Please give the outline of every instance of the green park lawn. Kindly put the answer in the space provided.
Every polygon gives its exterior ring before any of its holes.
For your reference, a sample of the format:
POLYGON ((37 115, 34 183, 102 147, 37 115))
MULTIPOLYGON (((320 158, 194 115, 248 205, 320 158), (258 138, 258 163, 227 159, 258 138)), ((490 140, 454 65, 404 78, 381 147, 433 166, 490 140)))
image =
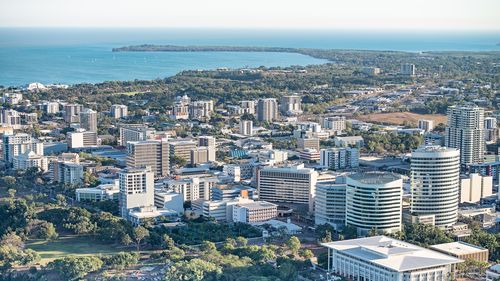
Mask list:
POLYGON ((104 255, 116 253, 122 251, 130 251, 130 247, 122 247, 100 243, 91 237, 85 236, 64 236, 52 241, 38 240, 29 240, 26 244, 27 247, 36 251, 41 257, 40 264, 44 265, 53 260, 56 259, 71 255, 81 256, 94 255, 104 255))

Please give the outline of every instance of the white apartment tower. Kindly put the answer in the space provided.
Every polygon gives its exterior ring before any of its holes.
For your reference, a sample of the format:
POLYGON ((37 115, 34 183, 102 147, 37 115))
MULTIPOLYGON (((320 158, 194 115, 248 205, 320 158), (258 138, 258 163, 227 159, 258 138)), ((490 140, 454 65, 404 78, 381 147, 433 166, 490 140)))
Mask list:
POLYGON ((93 132, 97 132, 97 112, 91 109, 86 108, 81 112, 80 113, 80 122, 81 128, 83 128, 88 131, 93 132))
POLYGON ((18 133, 11 135, 3 135, 3 158, 5 162, 10 164, 13 163, 14 157, 33 151, 37 155, 44 156, 43 148, 43 144, 34 138, 30 135, 25 133, 18 133))
POLYGON ((278 117, 278 104, 275 98, 267 98, 265 99, 261 99, 258 101, 257 108, 257 120, 263 122, 271 122, 277 119, 278 117))
POLYGON ((359 167, 359 152, 357 148, 351 148, 340 148, 320 149, 320 165, 323 167, 334 170, 346 169, 355 168, 359 167))
POLYGON ((466 104, 468 105, 456 106, 450 106, 448 109, 448 124, 446 128, 445 139, 445 146, 458 149, 460 150, 460 163, 465 165, 483 162, 485 149, 485 143, 484 136, 485 132, 484 127, 484 109, 472 104, 466 104))
POLYGON ((115 104, 111 106, 110 112, 111 116, 115 119, 118 119, 123 118, 128 116, 128 107, 125 105, 117 104, 115 104))
POLYGON ((292 116, 301 114, 303 112, 301 108, 301 102, 302 98, 300 96, 296 95, 287 95, 280 98, 280 111, 283 115, 287 116, 292 116))
POLYGON ((240 120, 240 124, 239 131, 240 134, 246 136, 252 136, 253 134, 253 121, 249 120, 240 120))
POLYGON ((127 167, 137 168, 146 167, 150 167, 150 170, 154 173, 155 177, 165 177, 169 175, 170 168, 169 165, 169 146, 167 140, 150 140, 146 141, 127 142, 127 167))
POLYGON ((315 208, 315 225, 321 225, 326 223, 331 225, 338 231, 342 229, 345 225, 346 207, 346 183, 341 183, 337 181, 332 181, 318 182, 316 185, 315 208))
POLYGON ((411 175, 410 179, 411 191, 411 213, 415 215, 435 215, 435 225, 439 227, 449 227, 456 223, 458 215, 459 189, 460 151, 454 148, 449 148, 438 146, 424 146, 412 152, 411 161, 411 175))
POLYGON ((120 213, 123 218, 128 219, 130 209, 142 207, 154 206, 154 172, 147 167, 145 168, 129 168, 125 169, 119 173, 119 184, 120 192, 119 199, 120 213))

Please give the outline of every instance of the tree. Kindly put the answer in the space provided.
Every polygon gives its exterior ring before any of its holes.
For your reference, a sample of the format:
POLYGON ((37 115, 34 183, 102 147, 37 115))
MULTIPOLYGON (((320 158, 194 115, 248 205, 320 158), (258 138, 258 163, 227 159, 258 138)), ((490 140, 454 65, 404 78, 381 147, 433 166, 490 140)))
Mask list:
POLYGON ((56 201, 59 206, 66 206, 67 204, 66 198, 65 196, 61 194, 57 194, 56 197, 56 201))
POLYGON ((104 263, 109 267, 115 269, 123 269, 129 267, 138 263, 140 257, 139 253, 133 252, 119 252, 119 253, 109 256, 104 259, 104 263))
POLYGON ((165 233, 162 237, 163 243, 162 243, 164 248, 168 250, 171 250, 175 248, 176 247, 175 244, 174 240, 169 236, 166 234, 165 233))
POLYGON ((203 251, 207 253, 215 253, 217 250, 215 243, 210 241, 204 241, 200 248, 203 251))
POLYGON ((300 252, 300 256, 307 260, 313 258, 314 256, 313 252, 309 249, 304 249, 300 252))
POLYGON ((93 256, 84 256, 78 257, 74 256, 70 256, 64 258, 55 260, 47 265, 48 268, 57 272, 61 274, 69 280, 78 280, 86 276, 88 273, 96 271, 102 268, 103 264, 103 261, 97 257, 93 256))
POLYGON ((248 239, 246 239, 246 238, 242 236, 238 236, 236 239, 237 245, 241 247, 246 246, 248 243, 248 239))
POLYGON ((290 237, 286 243, 286 244, 288 248, 294 256, 295 255, 296 255, 301 246, 300 240, 295 236, 291 236, 293 237, 290 237))
POLYGON ((149 231, 145 228, 141 226, 137 226, 133 231, 133 235, 137 248, 138 252, 140 248, 140 244, 142 240, 149 236, 149 231))
POLYGON ((216 264, 196 258, 189 261, 180 261, 173 264, 169 267, 166 273, 165 278, 166 281, 173 281, 186 280, 192 281, 213 280, 222 273, 222 268, 216 264))
POLYGON ((170 162, 179 167, 182 167, 186 165, 187 163, 186 159, 183 158, 178 156, 173 156, 172 158, 171 156, 170 162))

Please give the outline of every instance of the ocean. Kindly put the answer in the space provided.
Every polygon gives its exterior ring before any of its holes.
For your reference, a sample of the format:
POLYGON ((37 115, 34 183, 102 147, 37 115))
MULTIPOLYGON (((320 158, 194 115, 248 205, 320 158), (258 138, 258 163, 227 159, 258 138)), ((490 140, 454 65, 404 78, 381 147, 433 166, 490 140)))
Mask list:
POLYGON ((326 63, 326 61, 299 54, 285 53, 218 52, 126 52, 112 53, 111 48, 139 44, 207 45, 253 46, 341 49, 388 50, 416 52, 427 51, 500 51, 500 33, 456 32, 378 32, 356 31, 302 30, 287 30, 175 29, 133 29, 47 28, 0 28, 0 86, 21 86, 32 82, 72 84, 81 83, 93 83, 114 80, 153 79, 171 76, 183 70, 212 69, 221 67, 236 68, 246 67, 306 65, 326 63))

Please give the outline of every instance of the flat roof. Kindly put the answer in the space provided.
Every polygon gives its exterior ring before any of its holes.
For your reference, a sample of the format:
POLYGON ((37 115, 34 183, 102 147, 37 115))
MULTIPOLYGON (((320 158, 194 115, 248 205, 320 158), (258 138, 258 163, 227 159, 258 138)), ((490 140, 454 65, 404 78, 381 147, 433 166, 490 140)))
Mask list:
POLYGON ((384 172, 368 172, 366 173, 358 173, 350 175, 347 177, 349 178, 365 184, 386 184, 401 179, 401 176, 392 173, 384 172))
POLYGON ((394 271, 401 272, 459 263, 461 260, 449 255, 448 255, 424 248, 405 242, 385 236, 375 236, 363 238, 339 241, 321 244, 325 247, 333 249, 343 254, 355 257, 369 263, 375 264, 394 271))
POLYGON ((459 241, 460 242, 455 242, 439 244, 430 246, 431 249, 433 249, 455 255, 460 256, 458 255, 471 254, 486 251, 488 250, 474 245, 459 241))

